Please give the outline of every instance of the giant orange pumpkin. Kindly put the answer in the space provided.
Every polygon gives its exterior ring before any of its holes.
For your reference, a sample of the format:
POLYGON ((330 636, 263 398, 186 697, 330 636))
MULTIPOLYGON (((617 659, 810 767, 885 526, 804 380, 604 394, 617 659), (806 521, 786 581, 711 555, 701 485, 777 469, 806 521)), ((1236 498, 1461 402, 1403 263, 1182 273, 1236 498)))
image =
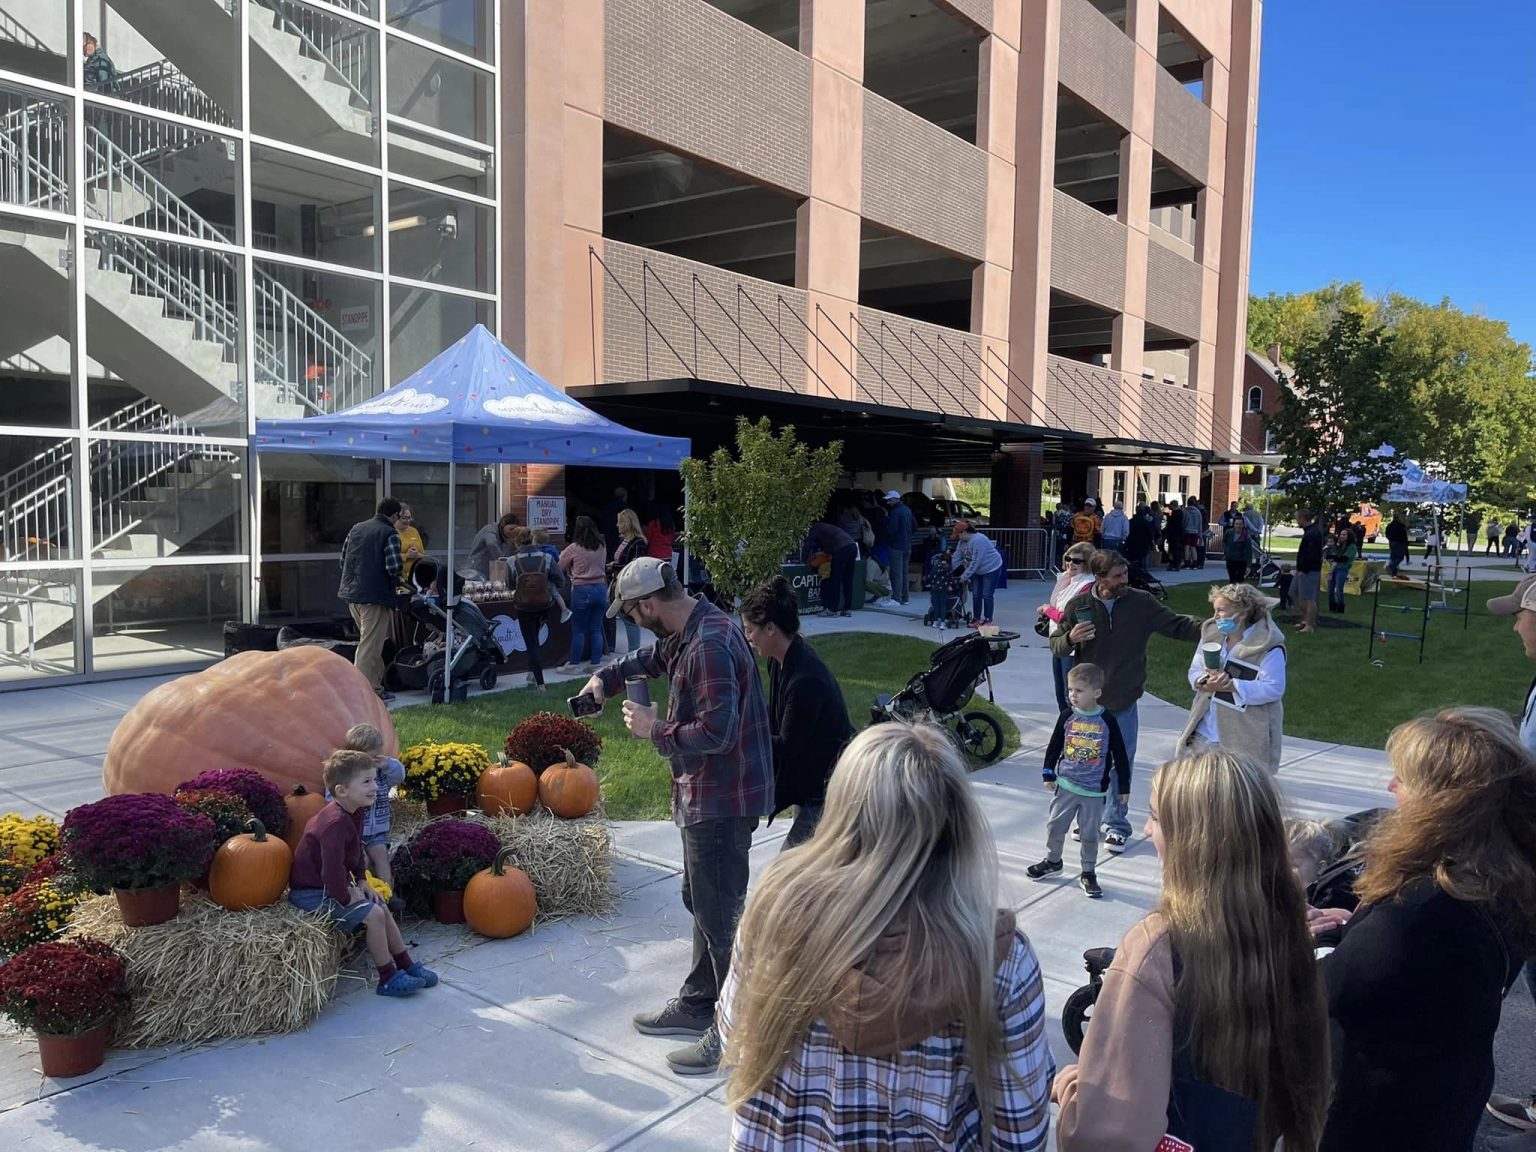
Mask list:
POLYGON ((326 801, 323 794, 311 791, 303 785, 296 785, 285 798, 285 804, 288 816, 288 823, 283 839, 292 852, 296 852, 308 823, 325 807, 326 801))
POLYGON ((539 800, 557 816, 568 819, 584 817, 596 807, 600 793, 599 784, 596 774, 589 766, 579 763, 570 749, 564 749, 565 762, 548 766, 538 779, 539 800))
POLYGON ((522 870, 506 865, 512 854, 510 849, 504 847, 496 856, 490 868, 479 872, 470 879, 463 893, 464 916, 471 928, 479 934, 493 938, 508 938, 523 932, 532 924, 537 912, 536 896, 531 881, 522 870))
POLYGON ((293 855, 284 840, 267 835, 261 821, 253 819, 247 824, 251 831, 227 839, 215 853, 209 871, 208 889, 210 897, 223 908, 232 911, 241 911, 270 905, 280 899, 287 888, 293 855))
POLYGON ((494 764, 482 773, 476 787, 477 804, 486 815, 495 816, 508 812, 523 815, 531 811, 538 801, 538 780, 531 768, 522 762, 514 761, 506 764, 494 764))
POLYGON ((347 729, 363 721, 375 725, 385 737, 384 755, 398 756, 398 741, 387 708, 351 662, 319 646, 301 646, 274 652, 244 652, 228 658, 203 671, 178 678, 148 692, 118 724, 110 741, 102 771, 105 793, 170 792, 191 773, 215 769, 248 768, 259 771, 286 795, 298 784, 323 795, 321 765, 333 750, 344 747, 347 729))

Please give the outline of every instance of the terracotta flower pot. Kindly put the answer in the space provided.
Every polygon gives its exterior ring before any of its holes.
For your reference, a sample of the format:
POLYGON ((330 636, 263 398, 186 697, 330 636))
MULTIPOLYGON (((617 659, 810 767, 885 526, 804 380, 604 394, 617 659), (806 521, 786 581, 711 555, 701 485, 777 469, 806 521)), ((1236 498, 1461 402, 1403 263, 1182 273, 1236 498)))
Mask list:
POLYGON ((166 922, 176 917, 179 911, 181 898, 181 887, 178 882, 153 888, 133 889, 114 889, 123 923, 131 927, 142 927, 166 922))
POLYGON ((464 905, 464 894, 462 890, 453 891, 440 891, 434 894, 434 916, 441 924, 465 924, 464 905))
POLYGON ((429 816, 461 815, 467 811, 468 804, 466 795, 447 794, 426 801, 426 809, 429 816))
POLYGON ((38 1033, 37 1040, 42 1072, 46 1076, 56 1078, 76 1077, 91 1072, 103 1063, 110 1031, 106 1025, 100 1025, 82 1034, 70 1036, 38 1033))

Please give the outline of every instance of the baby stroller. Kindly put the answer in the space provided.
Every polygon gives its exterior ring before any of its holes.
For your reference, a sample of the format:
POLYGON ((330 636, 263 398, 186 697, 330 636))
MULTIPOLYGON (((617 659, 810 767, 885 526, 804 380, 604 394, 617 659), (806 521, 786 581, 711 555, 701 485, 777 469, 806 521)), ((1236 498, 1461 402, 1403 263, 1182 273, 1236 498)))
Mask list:
MULTIPOLYGON (((1327 860, 1319 861, 1315 878, 1305 887, 1308 905, 1318 908, 1355 908, 1359 902, 1352 887, 1365 865, 1359 850, 1374 827, 1388 809, 1378 808, 1360 811, 1327 823, 1334 833, 1337 850, 1327 860)), ((1106 970, 1113 963, 1115 948, 1097 947, 1083 952, 1089 982, 1069 995, 1063 1007, 1062 1022, 1064 1037, 1074 1054, 1079 1053, 1106 970)), ((1321 948, 1336 946, 1340 933, 1338 928, 1314 937, 1314 943, 1321 948)))
POLYGON ((989 703, 992 699, 991 667, 1006 660, 1010 641, 1018 639, 1019 633, 999 632, 994 635, 966 634, 939 647, 931 655, 929 668, 912 676, 903 690, 893 696, 885 694, 878 696, 871 710, 871 724, 894 719, 930 721, 951 729, 962 751, 977 764, 994 762, 1002 752, 1005 738, 1000 723, 990 714, 981 710, 962 711, 973 698, 977 685, 986 682, 989 703))
POLYGON ((495 688, 504 654, 491 624, 475 602, 459 599, 450 610, 430 590, 438 575, 437 564, 425 559, 417 562, 411 575, 415 590, 401 608, 407 618, 421 624, 430 635, 422 646, 401 648, 387 674, 395 687, 410 690, 427 690, 434 705, 448 699, 456 702, 467 698, 467 681, 477 678, 482 689, 495 688), (451 610, 453 625, 453 652, 445 652, 447 624, 451 610))
POLYGON ((1128 570, 1128 582, 1131 587, 1148 592, 1160 600, 1167 601, 1168 593, 1164 584, 1142 565, 1132 564, 1128 570))

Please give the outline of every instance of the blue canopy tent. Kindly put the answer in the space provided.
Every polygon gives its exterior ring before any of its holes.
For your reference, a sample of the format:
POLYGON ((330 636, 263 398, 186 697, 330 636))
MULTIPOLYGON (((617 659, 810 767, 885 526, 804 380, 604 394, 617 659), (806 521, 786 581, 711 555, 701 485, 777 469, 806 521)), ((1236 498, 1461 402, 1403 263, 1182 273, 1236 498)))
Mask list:
MULTIPOLYGON (((689 439, 646 434, 632 430, 591 411, 540 377, 478 323, 469 333, 402 382, 372 398, 339 412, 302 419, 258 420, 252 447, 259 453, 284 453, 473 464, 536 464, 641 469, 675 469, 690 452, 689 439)), ((454 554, 455 468, 449 467, 448 557, 451 571, 454 554)), ((455 600, 451 575, 446 591, 450 607, 455 600)), ((446 639, 452 652, 452 615, 446 639)))

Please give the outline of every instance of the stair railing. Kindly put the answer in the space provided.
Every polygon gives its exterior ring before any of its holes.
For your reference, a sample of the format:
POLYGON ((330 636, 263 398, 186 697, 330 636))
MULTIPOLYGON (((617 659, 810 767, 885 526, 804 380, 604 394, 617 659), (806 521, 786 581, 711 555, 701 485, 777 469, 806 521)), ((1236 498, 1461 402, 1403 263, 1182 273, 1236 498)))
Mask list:
MULTIPOLYGON (((255 314, 264 317, 271 328, 255 327, 255 379, 272 384, 313 412, 331 411, 363 399, 372 392, 373 358, 348 340, 266 270, 254 269, 255 314)), ((228 253, 99 230, 89 234, 90 245, 102 252, 102 267, 132 276, 136 292, 161 299, 168 315, 193 322, 196 338, 221 344, 226 361, 238 359, 240 328, 234 307, 239 285, 238 264, 228 253)), ((145 202, 130 205, 143 226, 181 236, 222 243, 227 237, 180 199, 99 128, 87 124, 86 190, 96 194, 85 213, 93 219, 115 219, 114 198, 131 194, 145 202)), ((64 209, 67 205, 69 187, 63 176, 68 145, 53 136, 53 118, 42 115, 0 135, 0 194, 8 201, 64 209), (46 147, 32 147, 41 138, 46 147)), ((235 400, 244 398, 239 382, 233 382, 235 400)))
MULTIPOLYGON (((74 438, 65 438, 49 446, 0 477, 0 541, 6 561, 57 559, 60 538, 75 539, 72 502, 74 438)), ((115 472, 116 478, 131 484, 143 483, 149 474, 110 468, 108 459, 127 447, 136 450, 147 446, 87 437, 99 538, 104 512, 125 498, 127 491, 121 483, 102 483, 115 472)), ((140 432, 191 434, 194 430, 151 399, 141 398, 90 424, 89 434, 140 432)), ((154 445, 150 449, 172 447, 186 454, 201 450, 191 445, 154 445)))
POLYGON ((51 53, 55 51, 23 25, 13 16, 0 8, 0 38, 18 43, 35 50, 51 53))
MULTIPOLYGON (((325 62, 354 96, 354 103, 371 111, 373 107, 371 72, 371 41, 368 29, 291 0, 252 0, 256 5, 275 13, 277 27, 300 39, 304 56, 325 62)), ((366 12, 367 0, 347 0, 341 6, 357 12, 366 12)))

